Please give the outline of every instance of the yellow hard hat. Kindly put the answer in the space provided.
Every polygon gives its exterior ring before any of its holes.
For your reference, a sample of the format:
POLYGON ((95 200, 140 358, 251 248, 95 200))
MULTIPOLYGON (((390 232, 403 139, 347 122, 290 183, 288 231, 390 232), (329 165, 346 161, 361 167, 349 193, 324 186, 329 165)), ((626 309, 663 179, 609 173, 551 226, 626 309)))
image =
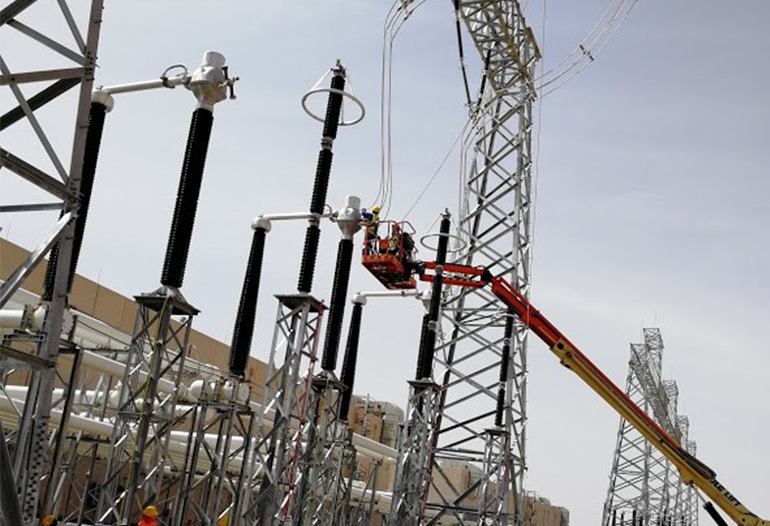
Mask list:
POLYGON ((227 526, 229 518, 229 513, 227 513, 217 522, 217 526, 227 526))
POLYGON ((373 208, 373 212, 378 213, 379 213, 381 209, 380 206, 374 206, 373 208))
POLYGON ((50 526, 54 524, 55 516, 53 515, 48 515, 43 518, 42 523, 43 526, 50 526))
POLYGON ((153 518, 157 518, 158 512, 155 506, 147 506, 143 511, 143 515, 147 517, 153 518))

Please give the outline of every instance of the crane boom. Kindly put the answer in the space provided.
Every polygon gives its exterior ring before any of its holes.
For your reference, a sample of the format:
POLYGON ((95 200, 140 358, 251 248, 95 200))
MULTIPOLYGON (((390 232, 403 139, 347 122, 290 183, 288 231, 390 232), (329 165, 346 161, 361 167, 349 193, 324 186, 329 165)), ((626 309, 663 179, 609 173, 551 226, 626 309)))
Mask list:
MULTIPOLYGON (((638 431, 676 467, 685 483, 699 488, 737 524, 743 526, 770 526, 770 521, 761 519, 746 508, 734 495, 718 482, 715 472, 688 452, 657 424, 616 385, 539 311, 505 279, 492 276, 486 269, 461 265, 445 264, 440 270, 444 284, 473 288, 480 288, 490 284, 492 293, 533 332, 547 344, 563 365, 574 372, 638 431)), ((438 271, 435 262, 425 262, 418 267, 422 281, 432 282, 434 275, 425 272, 431 270, 438 271)), ((717 520, 718 514, 707 504, 706 509, 717 520)))

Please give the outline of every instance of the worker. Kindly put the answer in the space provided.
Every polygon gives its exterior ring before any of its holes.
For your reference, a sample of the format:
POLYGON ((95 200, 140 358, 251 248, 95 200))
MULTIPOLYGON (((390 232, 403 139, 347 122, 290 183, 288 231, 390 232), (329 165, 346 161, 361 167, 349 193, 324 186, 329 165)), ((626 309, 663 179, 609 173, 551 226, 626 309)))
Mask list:
POLYGON ((379 239, 377 235, 379 224, 379 214, 381 209, 379 205, 375 205, 371 211, 365 210, 363 212, 366 228, 366 237, 368 244, 367 251, 371 254, 375 254, 379 253, 379 239))
POLYGON ((399 252, 400 234, 399 229, 394 226, 390 235, 388 239, 388 252, 397 256, 399 252))
POLYGON ((142 513, 142 517, 136 526, 158 526, 158 519, 157 521, 158 512, 155 506, 150 505, 145 508, 142 513))
POLYGON ((42 520, 42 526, 58 526, 58 522, 57 518, 53 515, 46 515, 42 520))

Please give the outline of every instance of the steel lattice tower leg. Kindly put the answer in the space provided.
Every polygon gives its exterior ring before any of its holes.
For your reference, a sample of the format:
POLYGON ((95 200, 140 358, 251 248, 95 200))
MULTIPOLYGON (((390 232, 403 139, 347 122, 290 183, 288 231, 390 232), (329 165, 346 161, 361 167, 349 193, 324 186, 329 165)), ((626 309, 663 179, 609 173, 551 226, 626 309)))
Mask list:
POLYGON ((98 522, 123 524, 137 519, 144 506, 151 504, 162 510, 164 504, 170 507, 171 487, 178 481, 180 469, 171 463, 168 453, 169 433, 186 415, 177 416, 176 405, 179 389, 162 393, 157 386, 162 379, 181 386, 185 354, 193 317, 199 312, 178 295, 163 293, 162 289, 158 292, 135 297, 139 308, 120 392, 117 413, 100 500, 98 522))
POLYGON ((300 457, 305 453, 303 442, 306 429, 306 417, 321 326, 324 309, 324 304, 306 293, 278 296, 279 304, 257 428, 249 456, 251 468, 246 494, 250 501, 244 508, 244 524, 263 526, 282 524, 292 516, 300 457), (251 497, 252 492, 259 490, 255 498, 251 497))
MULTIPOLYGON (((699 518, 699 502, 696 488, 692 486, 687 486, 686 499, 684 509, 685 526, 698 526, 699 518)), ((688 441, 686 444, 686 448, 687 452, 694 456, 697 454, 697 446, 695 441, 688 441)))
MULTIPOLYGON (((485 74, 478 100, 471 109, 471 126, 464 153, 467 169, 464 177, 461 216, 456 229, 465 246, 456 259, 457 263, 487 267, 493 275, 502 276, 527 297, 529 293, 530 278, 532 105, 535 95, 532 79, 539 53, 531 31, 527 26, 519 2, 461 1, 457 6, 485 66, 485 74)), ((515 322, 509 341, 510 347, 501 429, 508 437, 509 451, 504 455, 485 456, 487 436, 485 430, 493 423, 497 401, 498 374, 502 362, 506 316, 500 313, 498 301, 488 290, 465 290, 443 304, 446 340, 436 349, 434 359, 437 381, 441 387, 435 461, 459 459, 469 462, 486 473, 506 472, 507 494, 512 494, 515 509, 511 518, 517 525, 524 518, 515 511, 523 507, 524 492, 526 420, 527 329, 515 322)), ((438 500, 430 503, 452 515, 462 524, 483 523, 481 517, 471 521, 463 511, 470 506, 465 495, 443 494, 437 488, 438 500)), ((508 496, 501 501, 507 506, 508 496)))
POLYGON ((196 405, 188 436, 188 450, 185 456, 184 477, 179 487, 179 492, 173 525, 186 526, 190 520, 205 523, 210 520, 214 525, 224 516, 236 517, 240 515, 249 463, 243 461, 249 448, 254 413, 249 406, 249 385, 233 379, 222 384, 218 382, 212 390, 204 386, 204 391, 196 405), (217 436, 213 445, 206 441, 206 433, 217 436))
POLYGON ((410 393, 407 410, 407 419, 400 435, 398 447, 399 454, 396 468, 389 526, 417 526, 422 525, 429 491, 431 485, 431 476, 433 464, 433 447, 436 425, 436 409, 438 401, 439 389, 433 382, 422 380, 410 381, 410 393))
POLYGON ((508 500, 509 492, 509 483, 506 479, 511 472, 511 466, 508 466, 510 446, 508 433, 499 428, 493 428, 486 431, 485 453, 483 466, 485 470, 482 475, 478 512, 479 524, 483 526, 507 526, 509 522, 508 500))
MULTIPOLYGON (((58 462, 58 458, 50 458, 48 454, 49 426, 55 377, 67 302, 70 269, 76 257, 76 216, 80 207, 81 181, 89 114, 90 100, 100 34, 103 0, 92 0, 85 29, 85 39, 73 19, 69 28, 78 43, 77 51, 69 51, 68 57, 78 65, 77 70, 55 67, 47 70, 30 72, 17 77, 18 70, 12 71, 7 63, 6 49, 0 59, 0 69, 19 105, 4 115, 3 129, 19 121, 28 120, 56 170, 58 177, 52 177, 39 168, 4 149, 0 151, 3 167, 56 197, 61 202, 61 216, 54 229, 0 288, 0 308, 4 305, 57 242, 59 246, 57 263, 51 273, 53 281, 44 326, 35 356, 52 365, 31 375, 24 413, 17 429, 10 433, 15 441, 15 469, 24 525, 36 523, 41 482, 49 477, 45 470, 58 462), (62 161, 47 137, 44 129, 36 119, 34 112, 78 84, 80 84, 69 169, 65 169, 62 161), (39 86, 41 82, 53 82, 28 99, 18 87, 19 83, 32 82, 39 86)), ((31 29, 21 22, 28 14, 23 12, 35 1, 11 2, 2 9, 0 25, 4 31, 12 28, 30 36, 31 29)), ((47 47, 58 46, 58 35, 54 38, 39 34, 30 38, 47 47)), ((58 8, 71 16, 67 2, 62 0, 58 8)))
POLYGON ((298 499, 298 524, 309 526, 342 526, 346 524, 349 510, 352 474, 355 467, 356 454, 351 442, 350 431, 339 413, 340 407, 340 394, 345 387, 332 376, 327 377, 320 375, 313 380, 313 398, 311 409, 317 415, 317 419, 309 419, 307 455, 302 467, 302 477, 298 499))

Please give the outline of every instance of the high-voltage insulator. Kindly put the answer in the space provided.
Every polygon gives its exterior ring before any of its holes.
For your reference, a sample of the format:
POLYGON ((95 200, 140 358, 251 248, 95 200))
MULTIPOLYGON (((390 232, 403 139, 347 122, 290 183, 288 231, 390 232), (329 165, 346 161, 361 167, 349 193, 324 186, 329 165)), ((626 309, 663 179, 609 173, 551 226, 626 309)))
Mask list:
POLYGON ((511 339, 513 334, 514 320, 513 315, 509 313, 506 320, 502 350, 498 391, 495 418, 495 425, 499 427, 503 425, 503 419, 505 400, 505 392, 508 375, 511 346, 511 339))
POLYGON ((240 377, 244 377, 252 342, 261 276, 266 236, 270 229, 270 220, 258 219, 253 224, 254 231, 250 253, 246 271, 244 278, 241 296, 235 323, 232 342, 230 350, 229 365, 230 374, 240 377))
MULTIPOLYGON (((114 102, 112 96, 107 93, 97 90, 92 95, 92 102, 90 107, 88 128, 81 174, 79 207, 74 230, 73 245, 67 284, 67 293, 71 292, 72 285, 77 266, 85 229, 95 177, 98 158, 106 114, 112 109, 114 102)), ((55 276, 59 255, 59 242, 51 250, 44 280, 44 288, 41 300, 51 301, 53 296, 55 276)))
POLYGON ((432 285, 429 310, 427 318, 423 320, 423 328, 421 336, 418 358, 418 364, 415 377, 416 380, 430 379, 432 375, 433 355, 436 339, 442 288, 443 288, 442 267, 446 262, 448 247, 450 227, 450 215, 448 211, 442 215, 436 258, 436 273, 432 285))
POLYGON ((330 306, 329 321, 327 327, 322 363, 322 369, 326 371, 333 371, 336 367, 340 337, 348 288, 354 246, 353 237, 360 228, 361 219, 360 210, 360 198, 348 195, 346 207, 337 214, 336 221, 342 233, 342 238, 339 244, 330 306))
POLYGON ((225 73, 225 57, 218 53, 210 51, 205 53, 202 65, 192 74, 189 86, 198 100, 198 105, 192 116, 183 165, 161 279, 163 285, 178 288, 182 287, 193 229, 213 120, 213 106, 226 98, 227 79, 225 73))
POLYGON ((344 384, 345 388, 341 395, 340 409, 339 413, 341 419, 347 421, 354 388, 361 324, 363 307, 366 303, 366 298, 362 296, 357 295, 353 300, 353 311, 352 313, 340 380, 344 384))
MULTIPOLYGON (((314 214, 322 214, 325 205, 333 156, 332 150, 333 142, 337 135, 345 85, 346 71, 339 62, 332 72, 331 87, 329 91, 321 143, 321 149, 318 156, 316 172, 310 208, 310 212, 314 214)), ((320 233, 317 220, 311 219, 307 230, 298 284, 298 291, 309 293, 312 287, 320 233)))

